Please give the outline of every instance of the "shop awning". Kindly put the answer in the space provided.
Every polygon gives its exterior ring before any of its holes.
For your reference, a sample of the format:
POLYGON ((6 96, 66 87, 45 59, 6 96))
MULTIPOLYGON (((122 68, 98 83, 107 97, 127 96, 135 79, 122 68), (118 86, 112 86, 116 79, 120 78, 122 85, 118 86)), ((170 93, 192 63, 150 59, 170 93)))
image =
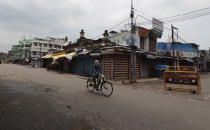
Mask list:
POLYGON ((62 52, 64 53, 57 53, 52 55, 53 60, 52 64, 55 64, 58 59, 66 56, 66 53, 62 52))
POLYGON ((70 53, 64 56, 69 60, 72 60, 73 56, 74 56, 78 53, 75 52, 71 52, 73 53, 70 53))
POLYGON ((63 58, 67 58, 68 60, 72 60, 72 58, 78 53, 74 52, 71 52, 73 53, 65 54, 67 53, 62 53, 56 54, 53 56, 51 57, 53 57, 53 61, 52 64, 55 64, 59 59, 63 58))
POLYGON ((52 55, 46 55, 40 58, 44 59, 52 58, 52 55))

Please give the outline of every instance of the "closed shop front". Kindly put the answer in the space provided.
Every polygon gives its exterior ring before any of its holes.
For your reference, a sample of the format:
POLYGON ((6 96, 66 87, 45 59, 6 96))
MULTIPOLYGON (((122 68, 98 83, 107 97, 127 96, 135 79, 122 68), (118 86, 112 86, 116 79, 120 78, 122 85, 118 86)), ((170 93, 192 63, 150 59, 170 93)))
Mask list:
POLYGON ((113 58, 109 55, 105 55, 107 56, 104 56, 102 61, 103 63, 103 68, 104 74, 107 79, 112 79, 111 72, 112 62, 111 64, 112 60, 111 58, 113 58))
POLYGON ((93 59, 91 57, 87 56, 79 56, 81 57, 76 57, 72 59, 69 65, 70 72, 77 74, 80 74, 90 76, 92 75, 93 65, 93 59))
POLYGON ((84 70, 84 58, 83 57, 79 57, 77 58, 77 62, 76 73, 79 74, 83 74, 84 70))
POLYGON ((89 57, 85 57, 84 62, 84 74, 90 76, 92 75, 93 65, 93 60, 89 57))
POLYGON ((141 59, 142 63, 141 61, 142 68, 141 66, 141 77, 144 78, 149 77, 149 70, 150 66, 149 68, 150 64, 149 66, 149 60, 147 59, 143 59, 145 58, 141 59))
POLYGON ((136 56, 136 78, 140 78, 141 77, 140 72, 141 70, 140 67, 141 69, 140 64, 141 66, 140 62, 141 58, 140 60, 140 56, 136 56))
POLYGON ((64 59, 63 62, 63 71, 65 72, 69 72, 69 62, 71 62, 67 59, 64 59))
MULTIPOLYGON (((114 54, 115 55, 110 55, 104 56, 102 61, 103 65, 103 70, 106 77, 108 79, 121 80, 123 76, 125 79, 129 79, 130 77, 131 72, 130 65, 130 55, 114 54)), ((140 56, 137 56, 136 59, 136 78, 140 78, 141 76, 140 70, 141 72, 140 65, 141 61, 140 56)))
POLYGON ((113 63, 114 61, 113 71, 113 75, 114 79, 121 79, 123 75, 125 79, 128 79, 129 77, 129 56, 127 55, 114 55, 114 59, 113 63))

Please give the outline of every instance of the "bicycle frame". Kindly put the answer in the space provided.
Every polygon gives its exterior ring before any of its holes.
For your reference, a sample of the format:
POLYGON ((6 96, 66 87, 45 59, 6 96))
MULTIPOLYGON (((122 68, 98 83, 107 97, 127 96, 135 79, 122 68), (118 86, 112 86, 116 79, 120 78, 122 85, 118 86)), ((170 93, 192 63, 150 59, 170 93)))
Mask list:
POLYGON ((98 77, 98 79, 96 77, 93 77, 93 80, 95 80, 96 82, 94 82, 95 85, 94 86, 95 89, 96 87, 100 87, 100 90, 101 90, 101 87, 102 87, 103 83, 107 82, 104 77, 101 76, 98 77), (95 83, 96 83, 96 84, 95 83))

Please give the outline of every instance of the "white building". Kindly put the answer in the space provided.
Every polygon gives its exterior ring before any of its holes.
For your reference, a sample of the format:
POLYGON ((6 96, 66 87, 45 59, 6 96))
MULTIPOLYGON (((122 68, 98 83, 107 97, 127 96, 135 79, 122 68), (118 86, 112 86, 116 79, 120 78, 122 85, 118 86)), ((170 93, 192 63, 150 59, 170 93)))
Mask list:
MULTIPOLYGON (((121 30, 121 32, 117 32, 113 31, 110 32, 109 38, 111 41, 116 43, 116 45, 125 46, 129 46, 131 41, 131 32, 127 30, 121 30)), ((137 31, 136 34, 135 33, 134 38, 136 46, 139 46, 139 42, 138 33, 137 31)))
POLYGON ((53 38, 51 37, 41 38, 36 37, 32 39, 32 43, 30 51, 31 55, 31 61, 33 66, 40 66, 41 60, 40 60, 42 56, 46 55, 53 52, 54 53, 62 52, 63 51, 63 47, 65 43, 65 38, 62 39, 58 38, 53 38))
MULTIPOLYGON (((155 52, 156 50, 157 37, 158 38, 153 32, 154 31, 141 27, 137 27, 136 30, 135 34, 133 36, 133 41, 134 41, 133 45, 137 46, 136 47, 146 51, 150 51, 155 52)), ((131 39, 131 32, 127 30, 122 30, 121 32, 117 32, 113 31, 109 32, 109 38, 113 43, 114 41, 117 45, 124 46, 128 46, 130 45, 132 40, 131 39)))

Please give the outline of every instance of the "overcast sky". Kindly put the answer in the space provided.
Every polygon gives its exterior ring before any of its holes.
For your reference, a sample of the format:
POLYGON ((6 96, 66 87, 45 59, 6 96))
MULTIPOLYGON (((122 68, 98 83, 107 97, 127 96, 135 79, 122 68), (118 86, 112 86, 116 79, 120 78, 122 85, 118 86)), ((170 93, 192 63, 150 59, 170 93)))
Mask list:
MULTIPOLYGON (((12 44, 17 44, 23 34, 27 37, 32 36, 44 37, 48 36, 60 38, 67 36, 72 41, 79 37, 79 31, 84 28, 85 32, 85 36, 88 38, 96 37, 104 32, 105 29, 108 29, 129 17, 130 9, 130 0, 4 0, 0 0, 0 51, 8 51, 11 47, 12 44)), ((134 8, 138 10, 138 13, 150 19, 153 17, 160 18, 184 13, 203 8, 210 7, 210 3, 209 0, 140 0, 134 0, 134 8)), ((182 38, 189 42, 193 42, 199 44, 201 49, 207 49, 210 45, 209 31, 210 15, 183 22, 173 23, 178 28, 182 38)), ((158 41, 166 41, 170 32, 164 29, 164 36, 158 41)), ((138 18, 137 22, 144 22, 145 20, 138 18)), ((124 28, 127 26, 123 25, 115 29, 124 28)), ((165 26, 170 28, 170 24, 165 26)))

